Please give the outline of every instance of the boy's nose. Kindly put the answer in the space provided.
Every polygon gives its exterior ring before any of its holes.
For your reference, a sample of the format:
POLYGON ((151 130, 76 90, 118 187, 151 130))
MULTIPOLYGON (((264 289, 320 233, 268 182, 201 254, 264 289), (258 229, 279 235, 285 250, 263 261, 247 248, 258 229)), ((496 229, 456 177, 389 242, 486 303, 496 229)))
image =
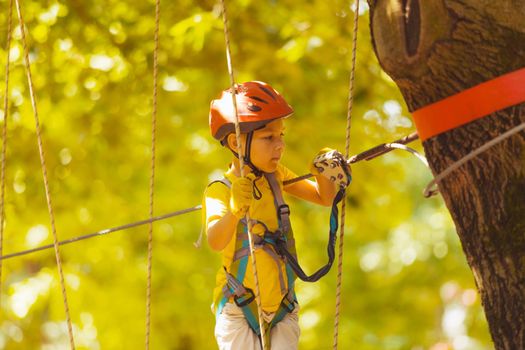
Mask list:
POLYGON ((276 145, 276 149, 280 150, 284 149, 285 145, 284 140, 281 138, 277 141, 276 145))

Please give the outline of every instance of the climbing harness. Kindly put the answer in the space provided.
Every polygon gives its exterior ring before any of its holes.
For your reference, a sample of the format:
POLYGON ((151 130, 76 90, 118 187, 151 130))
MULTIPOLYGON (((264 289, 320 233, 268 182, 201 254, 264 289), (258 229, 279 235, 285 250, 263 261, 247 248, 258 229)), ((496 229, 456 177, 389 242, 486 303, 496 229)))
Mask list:
MULTIPOLYGON (((316 282, 330 270, 335 256, 335 244, 338 225, 338 214, 337 205, 343 198, 344 190, 351 180, 349 173, 344 171, 346 181, 342 182, 333 204, 330 220, 330 231, 327 250, 328 254, 328 262, 311 275, 307 275, 298 263, 293 234, 289 218, 290 212, 289 206, 284 201, 280 187, 274 173, 262 173, 272 192, 278 223, 278 229, 273 232, 269 230, 265 223, 245 218, 241 220, 237 228, 234 257, 230 266, 224 267, 227 282, 223 289, 223 296, 217 307, 217 316, 220 314, 226 302, 232 298, 237 306, 241 308, 248 323, 253 332, 261 338, 265 336, 264 342, 266 346, 270 346, 270 332, 273 327, 284 318, 286 314, 294 311, 296 299, 294 291, 294 284, 295 276, 306 282, 316 282), (249 255, 249 244, 248 239, 250 235, 255 243, 255 249, 261 249, 268 254, 276 263, 278 267, 281 292, 284 296, 277 311, 271 321, 267 323, 264 319, 261 326, 257 320, 255 298, 253 291, 243 286, 249 255), (264 229, 264 234, 261 236, 250 234, 248 228, 260 224, 264 229), (287 286, 281 270, 280 264, 284 264, 287 278, 287 286)), ((219 182, 231 189, 231 184, 226 178, 212 182, 209 186, 219 182)), ((337 165, 340 167, 347 168, 344 160, 337 165)))
MULTIPOLYGON (((265 224, 259 221, 244 218, 239 223, 235 239, 235 253, 230 266, 224 266, 227 282, 223 288, 223 295, 217 307, 217 318, 226 304, 231 297, 236 305, 240 307, 251 329, 269 349, 270 346, 270 330, 288 314, 294 310, 296 300, 294 290, 294 283, 295 277, 289 265, 275 251, 268 243, 272 239, 267 236, 269 232, 265 224), (271 256, 278 268, 281 292, 284 296, 271 321, 267 322, 263 318, 261 323, 257 316, 258 311, 254 293, 251 289, 244 287, 243 284, 250 255, 249 235, 251 235, 255 249, 261 249, 271 256), (257 235, 250 234, 248 228, 257 225, 262 225, 266 232, 263 237, 257 235), (281 264, 285 264, 287 284, 281 270, 281 264)), ((289 251, 295 256, 295 245, 289 221, 289 210, 278 210, 278 217, 279 226, 282 230, 279 238, 285 241, 289 251)), ((281 200, 280 190, 273 174, 264 173, 264 177, 268 182, 272 191, 276 205, 280 208, 288 207, 281 200)), ((218 181, 231 189, 231 184, 228 179, 224 179, 212 182, 209 186, 218 181)))

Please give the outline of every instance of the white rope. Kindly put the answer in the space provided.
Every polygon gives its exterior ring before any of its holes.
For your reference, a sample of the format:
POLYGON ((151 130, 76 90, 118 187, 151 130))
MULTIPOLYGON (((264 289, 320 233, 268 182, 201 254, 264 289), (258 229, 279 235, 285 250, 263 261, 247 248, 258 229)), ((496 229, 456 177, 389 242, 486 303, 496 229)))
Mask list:
POLYGON ((148 232, 147 276, 146 296, 145 349, 149 350, 150 346, 151 316, 151 300, 152 278, 153 241, 153 217, 154 213, 155 171, 156 147, 156 135, 158 88, 158 61, 160 14, 160 0, 156 0, 155 5, 155 22, 154 39, 153 62, 153 88, 152 107, 151 130, 151 148, 150 171, 149 196, 149 216, 150 220, 148 232))
MULTIPOLYGON (((222 8, 224 33, 226 46, 227 65, 230 78, 232 99, 235 115, 235 128, 237 147, 237 154, 239 155, 240 171, 241 177, 244 177, 244 163, 241 142, 241 136, 236 97, 236 87, 230 48, 230 43, 228 29, 228 21, 225 3, 225 0, 221 0, 222 8)), ((266 343, 264 321, 263 317, 260 293, 258 275, 256 265, 256 259, 254 245, 251 232, 249 216, 247 212, 246 216, 251 262, 255 285, 255 298, 257 307, 259 324, 261 334, 260 335, 263 350, 269 349, 269 347, 266 343)))
POLYGON ((514 135, 521 131, 525 130, 525 123, 522 123, 517 126, 494 138, 468 154, 457 161, 451 165, 442 172, 435 177, 425 188, 423 193, 426 198, 428 198, 438 193, 438 189, 431 189, 435 186, 451 173, 457 169, 461 166, 487 150, 493 146, 514 135))
MULTIPOLYGON (((345 225, 346 199, 344 195, 341 206, 341 212, 339 242, 338 267, 336 287, 336 298, 335 309, 334 326, 333 349, 337 350, 338 346, 339 324, 341 301, 342 280, 343 270, 344 235, 345 225)), ((351 120, 353 108, 354 87, 356 64, 357 42, 358 30, 359 8, 359 0, 355 0, 354 18, 352 55, 351 72, 349 84, 349 90, 347 110, 346 143, 345 146, 345 158, 349 159, 350 140, 351 120)))
MULTIPOLYGON (((12 24, 13 0, 10 0, 9 5, 6 51, 6 66, 5 70, 6 74, 5 81, 4 110, 4 117, 2 131, 2 148, 1 171, 1 180, 0 219, 0 257, 3 253, 4 226, 5 220, 5 185, 7 137, 7 125, 9 114, 9 91, 10 55, 12 24)), ((0 259, 0 308, 1 310, 2 292, 2 273, 3 265, 0 259)))
POLYGON ((25 26, 20 5, 19 0, 15 0, 21 31, 24 53, 25 70, 29 87, 31 101, 35 122, 35 128, 40 158, 40 162, 44 183, 48 212, 51 224, 57 268, 59 273, 59 277, 63 302, 65 310, 67 327, 69 336, 70 348, 74 350, 75 348, 72 325, 69 309, 62 265, 59 249, 58 236, 56 228, 51 196, 50 186, 48 180, 44 147, 41 135, 41 131, 36 99, 34 91, 32 75, 31 74, 30 63, 25 32, 25 26))

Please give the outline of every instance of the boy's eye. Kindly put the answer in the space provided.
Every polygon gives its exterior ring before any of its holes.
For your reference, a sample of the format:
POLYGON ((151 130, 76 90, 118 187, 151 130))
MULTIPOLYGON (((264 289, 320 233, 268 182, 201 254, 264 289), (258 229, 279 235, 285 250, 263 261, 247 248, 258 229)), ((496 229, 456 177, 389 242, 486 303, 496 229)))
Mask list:
POLYGON ((280 133, 279 135, 275 134, 271 134, 264 136, 262 136, 262 139, 268 140, 272 140, 276 138, 276 137, 280 137, 280 138, 284 137, 284 133, 280 133))

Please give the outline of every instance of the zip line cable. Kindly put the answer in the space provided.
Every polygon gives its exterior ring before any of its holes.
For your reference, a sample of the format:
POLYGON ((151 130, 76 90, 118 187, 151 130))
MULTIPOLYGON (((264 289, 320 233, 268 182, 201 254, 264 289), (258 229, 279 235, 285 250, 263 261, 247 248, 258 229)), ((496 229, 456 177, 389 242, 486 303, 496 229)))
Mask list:
MULTIPOLYGON (((198 205, 193 207, 185 209, 159 216, 154 217, 150 219, 146 219, 135 222, 122 225, 107 229, 101 230, 96 232, 74 237, 70 239, 64 240, 59 242, 59 245, 65 245, 92 238, 107 235, 114 232, 120 231, 139 226, 145 225, 149 223, 167 219, 196 211, 201 210, 202 206, 198 205)), ((50 244, 6 255, 0 256, 0 260, 6 260, 11 258, 18 257, 32 253, 53 248, 54 244, 50 244)))
MULTIPOLYGON (((244 177, 244 162, 241 143, 241 136, 236 97, 236 87, 231 54, 228 27, 228 20, 225 2, 225 0, 221 0, 224 33, 226 49, 226 54, 228 70, 230 78, 232 101, 234 109, 235 119, 235 130, 237 146, 237 154, 239 155, 240 173, 241 177, 244 177)), ((260 336, 262 348, 264 350, 268 350, 267 343, 266 345, 264 322, 262 309, 258 275, 256 265, 256 260, 254 244, 251 233, 249 213, 246 213, 247 230, 250 252, 251 262, 254 279, 255 289, 255 297, 257 308, 260 331, 260 336)))
POLYGON ((159 38, 160 16, 160 0, 155 0, 155 20, 154 39, 153 62, 153 80, 151 130, 151 149, 150 172, 149 197, 149 223, 148 238, 147 271, 146 302, 146 314, 145 349, 149 350, 150 346, 151 314, 151 297, 153 248, 153 226, 154 204, 156 147, 157 104, 158 106, 158 62, 159 38))
POLYGON ((67 298, 61 259, 59 250, 58 237, 56 229, 54 213, 53 212, 52 202, 47 173, 47 169, 46 165, 44 147, 41 134, 40 125, 31 72, 27 41, 26 42, 25 27, 19 0, 15 0, 21 31, 21 35, 23 44, 25 67, 30 94, 31 101, 35 123, 36 134, 38 145, 41 169, 42 171, 48 210, 53 236, 55 255, 58 270, 60 279, 60 284, 65 311, 70 345, 71 350, 75 349, 72 325, 67 298))
MULTIPOLYGON (((338 263, 337 268, 336 294, 335 307, 334 327, 333 346, 334 350, 338 349, 339 324, 341 304, 341 296, 343 268, 344 238, 346 203, 346 187, 343 193, 343 199, 341 202, 341 215, 340 222, 338 263)), ((356 0, 355 3, 354 15, 353 36, 351 66, 347 111, 347 118, 345 150, 345 159, 348 159, 350 147, 350 136, 352 116, 354 96, 354 89, 356 65, 357 41, 358 36, 359 8, 360 0, 356 0)))
MULTIPOLYGON (((106 235, 115 232, 147 224, 151 222, 159 221, 197 211, 202 209, 201 205, 196 206, 155 217, 150 219, 146 219, 87 234, 78 236, 65 240, 59 242, 59 245, 65 245, 92 238, 106 235)), ((413 133, 400 139, 396 140, 391 143, 384 143, 351 157, 348 161, 349 164, 352 164, 363 161, 369 161, 390 152, 396 148, 388 146, 394 144, 406 144, 414 141, 418 139, 417 133, 413 133)), ((53 248, 54 244, 50 244, 14 253, 0 256, 0 261, 9 259, 48 249, 53 248)), ((288 180, 283 183, 284 186, 312 177, 312 174, 306 174, 293 179, 288 180)))
MULTIPOLYGON (((6 164, 7 132, 7 122, 9 114, 9 93, 10 53, 12 25, 13 0, 10 0, 9 5, 6 47, 5 89, 4 102, 4 113, 2 133, 2 149, 1 174, 0 215, 0 256, 2 256, 3 252, 4 222, 5 224, 5 182, 6 164)), ((2 294, 2 268, 3 270, 2 260, 0 260, 0 308, 1 310, 2 294)))
POLYGON ((428 184, 424 190, 423 194, 427 198, 434 196, 440 190, 437 188, 432 189, 439 184, 443 179, 456 170, 464 164, 472 160, 490 148, 510 137, 516 134, 525 130, 525 123, 521 123, 487 142, 453 163, 439 174, 428 184))

